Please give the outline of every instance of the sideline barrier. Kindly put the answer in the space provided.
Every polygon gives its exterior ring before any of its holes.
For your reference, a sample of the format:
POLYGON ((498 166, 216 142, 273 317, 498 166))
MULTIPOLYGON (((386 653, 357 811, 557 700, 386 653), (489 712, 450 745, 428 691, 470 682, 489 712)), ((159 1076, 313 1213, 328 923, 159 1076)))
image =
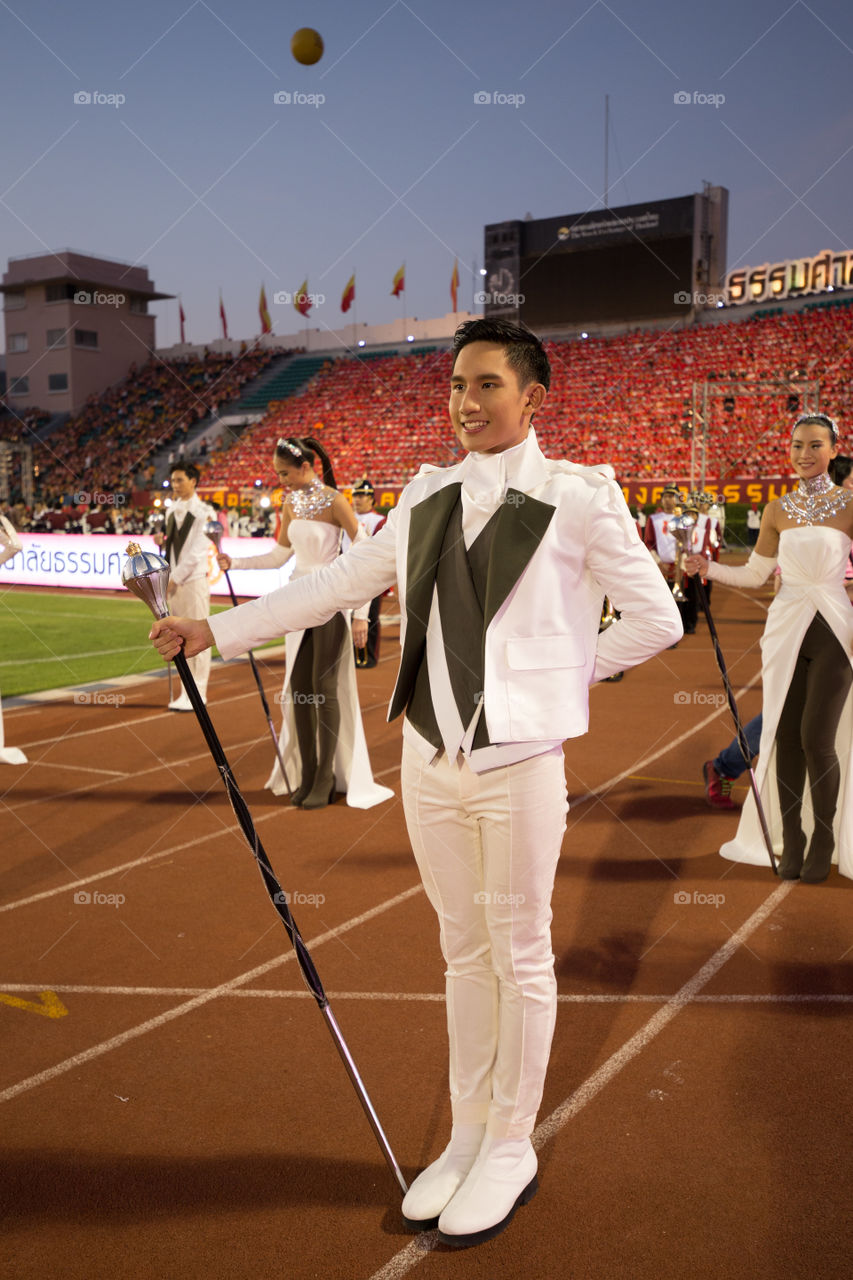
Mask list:
MULTIPOLYGON (((12 584, 55 588, 75 588, 113 590, 126 593, 120 576, 129 535, 20 534, 23 549, 0 568, 0 585, 12 584)), ((278 569, 234 570, 234 589, 242 596, 260 596, 285 583, 292 573, 293 559, 278 569)), ((222 551, 233 557, 266 554, 275 544, 272 538, 242 538, 222 537, 222 551)), ((230 598, 224 573, 219 569, 212 543, 208 555, 208 576, 212 595, 230 598)), ((133 535, 145 551, 157 552, 157 548, 151 535, 133 535)))

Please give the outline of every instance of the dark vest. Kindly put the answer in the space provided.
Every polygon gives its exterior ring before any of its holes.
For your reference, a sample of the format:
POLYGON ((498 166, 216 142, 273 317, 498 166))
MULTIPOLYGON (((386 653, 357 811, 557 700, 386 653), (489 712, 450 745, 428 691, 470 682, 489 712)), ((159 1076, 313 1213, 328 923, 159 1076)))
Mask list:
POLYGON ((179 529, 174 514, 170 512, 166 525, 165 557, 170 563, 173 552, 175 564, 179 561, 182 550, 194 523, 195 518, 193 514, 187 513, 179 529))
MULTIPOLYGON (((461 498, 457 497, 443 539, 435 578, 445 653, 451 685, 462 723, 466 730, 483 696, 485 632, 484 613, 488 570, 499 510, 495 512, 470 547, 466 549, 463 535, 461 498)), ((416 729, 437 749, 443 745, 430 691, 426 654, 424 650, 415 678, 406 716, 416 729)), ((480 715, 474 736, 473 749, 490 745, 484 713, 480 715)))
MULTIPOLYGON (((406 549, 406 580, 403 604, 407 624, 398 674, 387 718, 392 721, 411 705, 418 676, 426 680, 425 642, 432 597, 445 547, 448 522, 459 507, 460 532, 456 540, 473 576, 479 584, 482 621, 475 633, 479 642, 472 646, 469 634, 459 652, 468 658, 470 647, 480 653, 477 690, 482 689, 482 657, 486 630, 529 563, 555 513, 554 507, 511 488, 489 524, 489 534, 483 542, 484 530, 466 554, 461 536, 461 483, 455 481, 445 485, 412 507, 406 549), (482 565, 487 561, 484 592, 482 584, 482 565)), ((416 704, 425 722, 432 711, 432 698, 424 698, 422 689, 416 704)), ((462 719, 467 728, 472 711, 471 702, 463 695, 462 719)), ((442 746, 440 738, 434 730, 423 734, 436 747, 442 746)), ((452 625, 453 600, 441 614, 452 625)), ((446 648, 452 647, 445 634, 446 648)))

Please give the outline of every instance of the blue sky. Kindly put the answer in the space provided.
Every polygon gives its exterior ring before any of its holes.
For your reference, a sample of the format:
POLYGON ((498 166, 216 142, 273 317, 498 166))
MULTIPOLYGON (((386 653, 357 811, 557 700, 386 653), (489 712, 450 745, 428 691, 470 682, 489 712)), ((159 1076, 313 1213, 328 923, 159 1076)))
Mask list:
MULTIPOLYGON (((0 54, 5 162, 0 187, 0 259, 68 247, 147 265, 158 289, 182 295, 191 342, 218 338, 218 292, 222 288, 232 337, 258 333, 257 298, 264 282, 277 332, 293 331, 296 313, 271 303, 275 291, 293 291, 304 281, 327 301, 312 312, 311 324, 341 327, 340 294, 355 270, 358 322, 385 323, 403 314, 390 294, 393 273, 406 260, 406 313, 424 318, 450 311, 449 280, 456 256, 460 264, 460 306, 472 306, 474 265, 482 265, 484 224, 510 218, 559 216, 601 207, 604 181, 604 95, 610 94, 610 205, 633 203, 697 192, 705 179, 731 190, 728 268, 853 247, 853 6, 846 0, 701 0, 488 3, 483 0, 317 0, 299 5, 268 0, 148 0, 144 5, 102 0, 1 0, 0 54), (327 48, 315 68, 299 67, 289 54, 291 32, 307 24, 320 30, 327 48), (120 104, 74 102, 78 93, 124 96, 120 104), (677 93, 706 95, 716 102, 676 103, 677 93), (477 93, 499 94, 514 101, 478 104, 477 93)), ((178 341, 177 303, 158 304, 158 345, 178 341)))

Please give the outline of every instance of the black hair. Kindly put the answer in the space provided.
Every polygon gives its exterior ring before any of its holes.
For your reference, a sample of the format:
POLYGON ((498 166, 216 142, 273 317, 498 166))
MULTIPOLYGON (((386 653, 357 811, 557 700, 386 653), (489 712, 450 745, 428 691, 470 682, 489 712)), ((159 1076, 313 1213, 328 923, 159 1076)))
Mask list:
POLYGON ((315 460, 318 456, 321 463, 323 475, 323 481, 329 488, 337 488, 332 464, 321 444, 313 438, 283 437, 277 441, 275 452, 276 456, 292 465, 300 466, 307 461, 313 469, 315 460))
POLYGON ((802 425, 809 423, 813 423, 826 429, 830 432, 832 444, 837 446, 839 438, 839 432, 836 422, 829 415, 819 412, 807 412, 798 416, 793 425, 792 432, 802 425))
POLYGON ((183 471, 190 480, 194 480, 197 485, 201 474, 199 469, 195 464, 188 462, 176 461, 170 468, 170 477, 177 471, 183 471))
POLYGON ((841 485, 850 475, 853 470, 853 458, 840 454, 830 461, 828 470, 830 478, 834 484, 841 485))
POLYGON ((521 389, 533 382, 542 384, 547 390, 550 386, 550 363, 540 339, 525 326, 501 319, 478 318, 462 323, 455 332, 452 346, 454 367, 460 351, 474 341, 491 343, 502 346, 507 363, 515 371, 521 389))

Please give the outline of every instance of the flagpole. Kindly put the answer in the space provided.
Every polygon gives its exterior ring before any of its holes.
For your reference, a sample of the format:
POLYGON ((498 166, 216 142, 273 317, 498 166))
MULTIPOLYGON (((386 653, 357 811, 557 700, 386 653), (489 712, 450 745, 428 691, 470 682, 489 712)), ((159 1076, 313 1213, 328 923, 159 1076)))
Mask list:
POLYGON ((401 324, 401 339, 405 342, 406 298, 406 262, 404 259, 403 268, 403 287, 402 291, 403 307, 403 314, 401 324))

